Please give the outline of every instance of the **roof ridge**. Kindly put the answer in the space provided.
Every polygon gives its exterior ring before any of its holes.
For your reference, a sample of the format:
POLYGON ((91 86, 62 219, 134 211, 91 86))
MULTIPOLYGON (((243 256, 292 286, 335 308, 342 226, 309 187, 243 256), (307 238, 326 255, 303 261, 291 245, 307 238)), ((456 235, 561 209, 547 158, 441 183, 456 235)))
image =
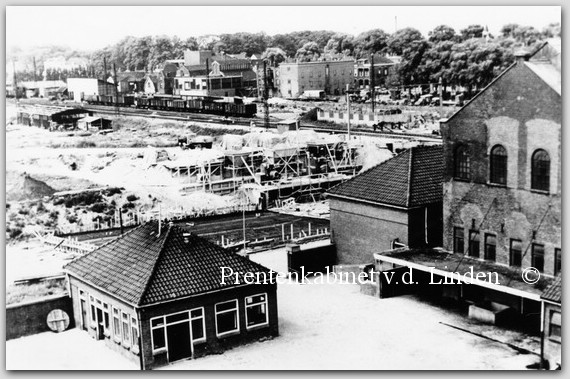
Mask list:
POLYGON ((144 298, 156 271, 158 266, 159 261, 162 256, 166 242, 168 241, 173 225, 169 225, 165 233, 164 239, 161 243, 160 247, 159 247, 157 256, 152 266, 152 270, 148 276, 142 292, 137 300, 136 305, 140 306, 144 298))
POLYGON ((72 260, 66 264, 63 268, 64 269, 69 265, 80 260, 85 257, 94 253, 95 252, 112 243, 119 241, 128 235, 129 235, 135 231, 145 226, 145 224, 141 224, 136 227, 130 230, 116 238, 110 240, 97 247, 96 249, 92 251, 82 255, 72 260))
POLYGON ((330 191, 346 183, 348 183, 365 174, 377 168, 382 165, 386 164, 393 159, 394 159, 402 155, 407 152, 411 148, 408 148, 395 155, 390 158, 383 161, 359 173, 351 178, 334 186, 327 191, 328 192, 330 193, 330 191))

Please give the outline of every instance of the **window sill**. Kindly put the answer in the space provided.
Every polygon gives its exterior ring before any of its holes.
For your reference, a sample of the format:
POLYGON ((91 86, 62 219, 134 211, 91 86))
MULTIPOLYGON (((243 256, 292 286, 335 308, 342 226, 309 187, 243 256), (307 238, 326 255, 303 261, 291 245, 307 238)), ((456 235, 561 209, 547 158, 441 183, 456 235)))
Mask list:
POLYGON ((217 334, 217 338, 223 338, 230 337, 235 335, 239 335, 240 333, 240 331, 238 330, 233 330, 235 331, 225 332, 221 334, 217 334))
POLYGON ((459 182, 463 182, 467 183, 471 182, 471 179, 462 178, 454 177, 453 176, 453 180, 459 182))
POLYGON ((561 337, 548 337, 548 339, 549 341, 554 343, 561 344, 561 337))
POLYGON ((497 183, 487 182, 487 185, 491 187, 503 188, 507 188, 507 184, 501 184, 497 183))
POLYGON ((262 329, 268 327, 269 325, 269 323, 267 321, 266 323, 254 325, 248 326, 246 327, 247 331, 253 331, 258 329, 262 329))
POLYGON ((132 353, 136 355, 137 355, 141 352, 140 351, 138 347, 133 347, 131 350, 132 353))
POLYGON ((153 350, 152 355, 153 353, 153 356, 164 354, 168 351, 167 350, 166 348, 159 348, 161 349, 153 350))
POLYGON ((533 193, 545 195, 550 195, 550 192, 549 191, 534 189, 530 189, 530 192, 533 193))
POLYGON ((121 339, 116 337, 112 339, 114 340, 113 341, 118 344, 122 343, 121 342, 121 339))

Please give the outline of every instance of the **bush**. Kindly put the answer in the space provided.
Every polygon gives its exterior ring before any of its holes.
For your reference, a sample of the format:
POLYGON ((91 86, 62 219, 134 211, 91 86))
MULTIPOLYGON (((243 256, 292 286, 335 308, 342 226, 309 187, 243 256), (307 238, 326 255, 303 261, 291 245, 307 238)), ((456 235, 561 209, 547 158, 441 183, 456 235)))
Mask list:
POLYGON ((101 192, 107 197, 112 196, 116 194, 121 194, 122 192, 121 188, 116 187, 113 187, 105 189, 101 192))
POLYGON ((90 207, 90 211, 94 212, 95 213, 104 213, 107 209, 107 204, 103 202, 97 202, 90 207))
POLYGON ((86 140, 82 140, 78 142, 77 145, 78 148, 93 148, 97 146, 95 142, 86 140))
POLYGON ((25 208, 20 208, 18 211, 19 214, 23 215, 27 215, 29 214, 29 210, 25 208))
POLYGON ((75 214, 71 214, 67 216, 67 220, 68 222, 74 224, 72 223, 77 223, 78 219, 78 218, 75 214))
POLYGON ((132 202, 136 201, 140 198, 133 194, 129 195, 128 195, 126 199, 128 200, 126 201, 132 202))
POLYGON ((129 202, 124 204, 123 203, 122 209, 124 210, 131 209, 135 208, 135 204, 129 202))

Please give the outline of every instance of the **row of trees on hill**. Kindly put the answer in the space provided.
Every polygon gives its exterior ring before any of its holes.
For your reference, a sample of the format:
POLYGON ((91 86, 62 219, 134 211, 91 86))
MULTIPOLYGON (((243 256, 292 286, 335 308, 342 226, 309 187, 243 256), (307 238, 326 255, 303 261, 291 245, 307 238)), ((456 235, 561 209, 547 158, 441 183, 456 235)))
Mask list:
MULTIPOLYGON (((48 79, 64 79, 71 75, 84 76, 95 75, 102 78, 104 74, 103 57, 107 59, 107 71, 111 71, 112 63, 116 64, 117 71, 134 70, 152 71, 169 59, 182 59, 186 49, 194 50, 203 49, 213 50, 217 54, 238 54, 245 52, 248 57, 254 54, 267 58, 270 64, 276 66, 287 58, 294 58, 304 61, 345 57, 362 58, 374 53, 402 56, 402 62, 388 79, 386 85, 390 86, 437 82, 441 77, 444 82, 458 85, 479 87, 486 84, 513 61, 513 52, 520 47, 534 48, 543 39, 560 36, 560 24, 552 24, 540 31, 532 27, 515 24, 507 24, 501 30, 499 35, 488 38, 483 25, 471 25, 459 31, 445 25, 437 26, 425 36, 413 28, 405 28, 391 34, 379 29, 370 30, 355 36, 331 31, 301 31, 269 36, 264 33, 237 33, 212 36, 191 37, 186 39, 164 36, 126 37, 117 43, 91 53, 74 52, 88 57, 89 66, 69 72, 52 70, 48 75, 48 79)), ((41 75, 43 69, 40 63, 37 69, 41 75)), ((43 57, 35 57, 39 63, 43 57)))

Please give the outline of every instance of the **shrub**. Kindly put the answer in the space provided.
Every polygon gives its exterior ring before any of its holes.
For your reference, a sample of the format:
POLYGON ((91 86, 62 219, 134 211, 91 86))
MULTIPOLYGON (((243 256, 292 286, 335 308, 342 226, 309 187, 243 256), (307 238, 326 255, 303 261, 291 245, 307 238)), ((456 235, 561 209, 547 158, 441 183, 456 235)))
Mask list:
POLYGON ((103 213, 105 212, 107 208, 107 204, 103 202, 97 202, 90 207, 90 211, 94 212, 95 213, 103 213))
POLYGON ((105 196, 112 196, 116 194, 121 194, 122 191, 121 188, 115 187, 109 187, 111 188, 107 188, 102 191, 105 196))
POLYGON ((74 224, 72 223, 77 223, 78 219, 78 218, 75 214, 71 214, 67 216, 67 220, 68 222, 74 224))
POLYGON ((126 201, 132 202, 136 201, 140 198, 133 194, 129 195, 128 195, 126 199, 128 200, 126 201))
POLYGON ((20 208, 18 211, 19 214, 23 215, 27 215, 29 214, 29 210, 25 208, 20 208))

